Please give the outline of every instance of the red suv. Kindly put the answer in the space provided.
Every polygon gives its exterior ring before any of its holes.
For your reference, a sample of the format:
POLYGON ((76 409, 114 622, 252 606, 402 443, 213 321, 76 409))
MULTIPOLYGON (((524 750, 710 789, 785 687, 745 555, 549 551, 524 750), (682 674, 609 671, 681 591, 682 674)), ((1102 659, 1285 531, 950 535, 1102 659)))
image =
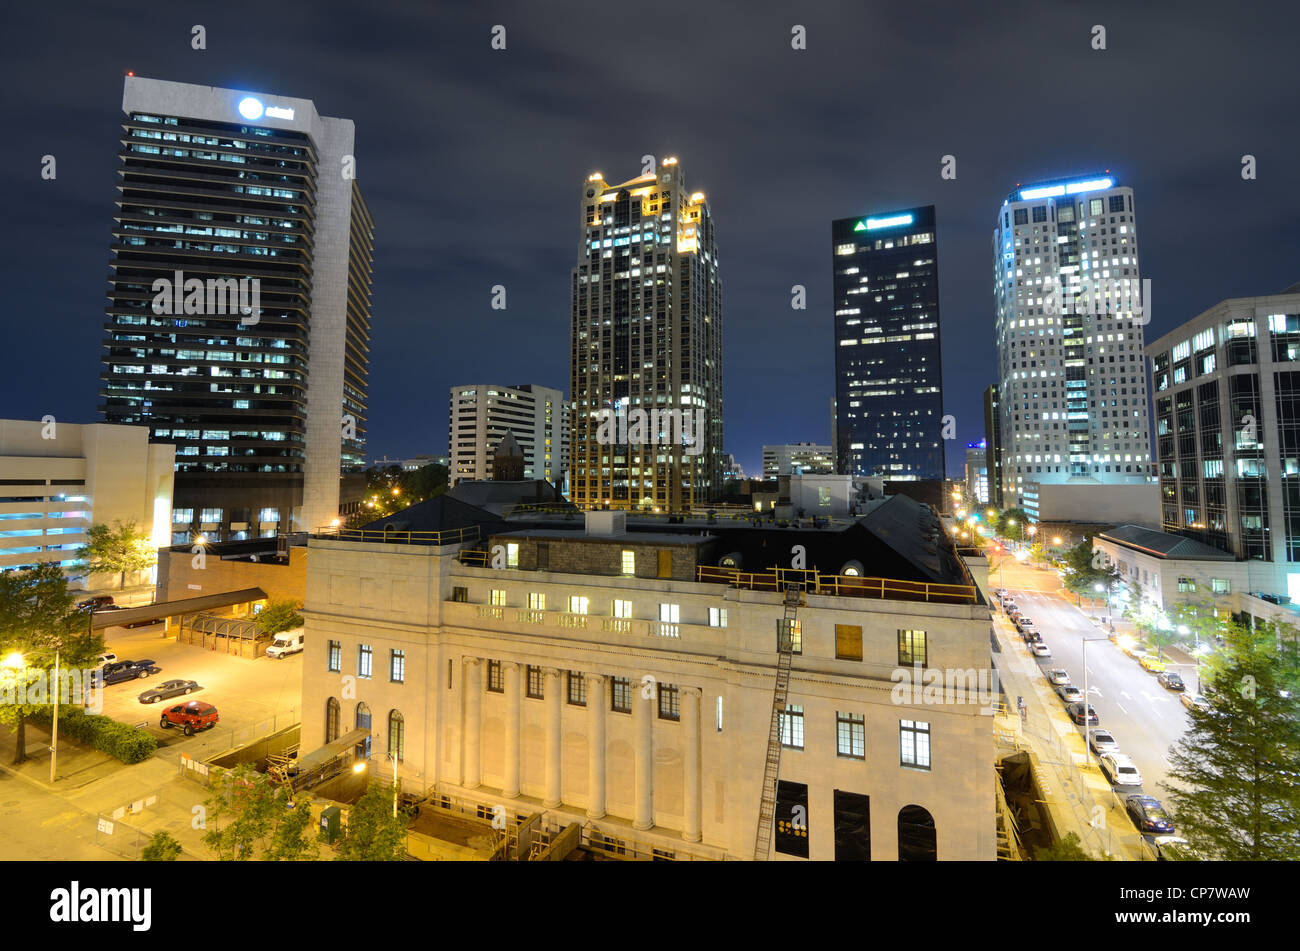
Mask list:
POLYGON ((175 726, 181 726, 184 734, 190 737, 200 730, 214 728, 219 719, 217 708, 212 704, 201 701, 191 701, 184 704, 174 706, 164 710, 160 719, 160 727, 165 729, 175 726))

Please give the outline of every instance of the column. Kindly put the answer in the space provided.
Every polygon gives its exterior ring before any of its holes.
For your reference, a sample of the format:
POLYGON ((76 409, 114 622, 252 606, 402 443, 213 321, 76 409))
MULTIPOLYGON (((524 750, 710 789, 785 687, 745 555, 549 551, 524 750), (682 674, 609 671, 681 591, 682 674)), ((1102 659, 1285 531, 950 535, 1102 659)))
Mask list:
POLYGON ((701 842, 701 775, 700 752, 700 718, 702 693, 699 688, 681 687, 680 697, 682 706, 684 810, 683 825, 683 839, 689 842, 701 842))
POLYGON ((520 792, 520 732, 521 698, 520 664, 502 661, 503 668, 506 714, 504 745, 504 763, 503 796, 510 798, 517 797, 520 792))
POLYGON ((561 725, 564 682, 561 672, 554 668, 547 668, 545 672, 546 739, 545 754, 545 790, 543 806, 549 808, 559 807, 562 799, 562 736, 561 725))
POLYGON ((463 754, 463 785, 468 788, 477 788, 481 783, 481 712, 482 690, 482 662, 480 658, 468 657, 464 659, 463 689, 464 693, 464 710, 461 743, 463 754))
POLYGON ((645 830, 654 826, 653 811, 653 738, 654 706, 657 700, 657 689, 638 688, 633 704, 634 754, 634 782, 635 804, 634 829, 645 830))
POLYGON ((587 816, 592 819, 602 819, 606 813, 606 696, 607 678, 601 674, 587 672, 585 676, 587 691, 588 729, 588 757, 589 763, 587 816))

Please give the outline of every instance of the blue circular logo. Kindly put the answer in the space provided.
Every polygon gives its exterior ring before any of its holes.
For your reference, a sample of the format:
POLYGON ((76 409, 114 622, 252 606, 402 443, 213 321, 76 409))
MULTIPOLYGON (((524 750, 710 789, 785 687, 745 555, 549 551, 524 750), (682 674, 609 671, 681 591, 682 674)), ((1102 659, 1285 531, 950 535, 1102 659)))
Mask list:
POLYGON ((264 111, 263 105, 260 100, 254 97, 246 97, 239 102, 238 107, 238 111, 245 119, 254 120, 261 118, 264 111))

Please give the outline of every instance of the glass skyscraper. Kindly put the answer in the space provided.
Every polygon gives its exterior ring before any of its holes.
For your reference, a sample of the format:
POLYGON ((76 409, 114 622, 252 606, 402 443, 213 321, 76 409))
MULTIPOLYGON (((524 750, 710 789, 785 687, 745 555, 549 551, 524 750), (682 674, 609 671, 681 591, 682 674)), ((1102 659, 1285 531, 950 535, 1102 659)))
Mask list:
POLYGON ((373 223, 353 177, 353 122, 319 116, 309 100, 130 77, 125 81, 117 206, 114 223, 100 407, 106 422, 149 426, 151 440, 176 445, 173 539, 181 543, 200 533, 212 540, 248 538, 326 526, 339 514, 342 475, 354 482, 364 468, 373 223))
POLYGON ((833 221, 832 229, 836 398, 836 465, 841 474, 876 475, 895 480, 943 480, 945 467, 941 373, 939 298, 934 206, 925 206, 833 221))

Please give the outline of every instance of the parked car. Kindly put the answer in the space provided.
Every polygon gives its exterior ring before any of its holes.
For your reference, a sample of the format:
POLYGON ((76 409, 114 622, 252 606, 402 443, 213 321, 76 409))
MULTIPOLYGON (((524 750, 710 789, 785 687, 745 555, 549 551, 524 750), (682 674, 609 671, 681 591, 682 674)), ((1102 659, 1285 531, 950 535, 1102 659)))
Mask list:
POLYGON ((166 619, 160 617, 156 617, 136 621, 122 625, 125 629, 132 629, 146 626, 150 626, 161 622, 166 619))
POLYGON ((1139 659, 1140 665, 1149 672, 1158 674, 1164 672, 1166 668, 1165 662, 1152 655, 1147 655, 1139 659))
POLYGON ((107 664, 98 670, 98 678, 102 684, 108 685, 139 678, 145 678, 162 670, 150 659, 137 661, 127 660, 107 664))
POLYGON ((1051 649, 1041 640, 1036 640, 1030 646, 1031 651, 1035 657, 1052 657, 1051 649))
POLYGON ((1063 701, 1067 703, 1072 703, 1082 701, 1083 697, 1082 691, 1079 688, 1069 684, 1057 686, 1056 691, 1063 701))
POLYGON ((109 664, 116 663, 118 658, 116 654, 112 652, 106 652, 98 655, 95 669, 98 670, 109 664))
MULTIPOLYGON (((1084 721, 1084 703, 1081 701, 1068 704, 1066 710, 1072 721, 1077 725, 1083 725, 1084 721)), ((1094 708, 1090 704, 1087 707, 1087 715, 1088 725, 1090 726, 1099 724, 1099 719, 1094 708)))
POLYGON ((1141 775, 1135 763, 1124 753, 1104 753, 1099 759, 1099 764, 1103 774, 1113 786, 1140 786, 1142 782, 1141 775))
POLYGON ((1034 625, 1031 619, 1024 615, 1018 615, 1014 622, 1017 629, 1023 632, 1026 628, 1033 627, 1034 625))
POLYGON ((304 631, 300 629, 295 631, 281 633, 276 635, 272 644, 265 649, 266 656, 276 659, 282 659, 290 654, 304 651, 304 631))
POLYGON ((1178 673, 1170 670, 1165 670, 1158 674, 1157 681, 1168 690, 1179 692, 1184 692, 1186 689, 1186 685, 1178 673))
POLYGON ((201 701, 192 701, 168 708, 164 711, 160 719, 160 727, 166 729, 179 725, 186 736, 191 736, 200 730, 213 728, 219 720, 218 710, 214 705, 201 701))
POLYGON ((1061 668, 1055 668, 1053 669, 1047 669, 1045 673, 1050 682, 1055 686, 1065 685, 1069 685, 1071 682, 1070 676, 1066 670, 1061 668))
POLYGON ((1119 744, 1108 730, 1100 729, 1091 729, 1089 733, 1089 744, 1092 750, 1098 754, 1113 753, 1120 752, 1119 744))
POLYGON ((1156 860, 1193 860, 1199 858, 1189 850, 1187 840, 1175 835, 1144 835, 1140 839, 1148 854, 1156 860))
POLYGON ((1153 833, 1172 834, 1175 830, 1174 823, 1159 801, 1155 797, 1144 794, 1133 794, 1125 798, 1126 810, 1136 826, 1142 833, 1153 833))
POLYGON ((1147 652, 1137 641, 1121 643, 1121 648, 1125 654, 1136 659, 1147 655, 1147 652))
POLYGON ((1199 709, 1205 712, 1212 712, 1212 708, 1208 700, 1201 694, 1189 691, 1185 691, 1180 698, 1183 705, 1190 710, 1194 708, 1199 709))
POLYGON ((115 604, 113 596, 108 595, 101 595, 85 599, 77 603, 76 608, 77 611, 94 611, 115 604))
POLYGON ((1021 637, 1026 643, 1030 643, 1039 633, 1035 626, 1030 625, 1020 630, 1021 637))
POLYGON ((1031 646, 1038 643, 1042 643, 1043 639, 1041 633, 1035 630, 1033 630, 1026 633, 1025 642, 1031 646))
POLYGON ((186 695, 203 688, 194 680, 174 679, 160 683, 155 687, 140 694, 138 700, 142 703, 151 703, 181 695, 186 695))

